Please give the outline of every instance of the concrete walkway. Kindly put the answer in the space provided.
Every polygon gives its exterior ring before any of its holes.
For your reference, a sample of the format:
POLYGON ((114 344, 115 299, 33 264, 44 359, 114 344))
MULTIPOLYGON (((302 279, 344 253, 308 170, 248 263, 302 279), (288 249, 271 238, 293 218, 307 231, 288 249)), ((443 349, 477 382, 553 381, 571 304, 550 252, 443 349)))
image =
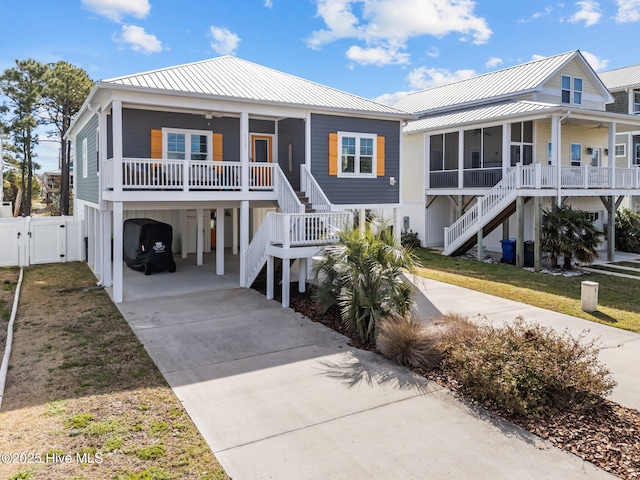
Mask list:
MULTIPOLYGON (((309 320, 252 290, 228 288, 222 283, 212 291, 126 301, 118 306, 160 369, 229 475, 235 480, 274 479, 452 479, 611 479, 616 478, 510 424, 494 419, 454 398, 448 391, 372 353, 350 348, 345 337, 309 320)), ((522 312, 529 319, 529 311, 507 311, 507 306, 491 297, 470 299, 470 293, 428 281, 424 286, 431 302, 422 299, 423 313, 470 308, 470 314, 482 313, 497 319, 498 313, 510 319, 522 312)), ((616 342, 635 342, 624 332, 611 332, 616 342)))

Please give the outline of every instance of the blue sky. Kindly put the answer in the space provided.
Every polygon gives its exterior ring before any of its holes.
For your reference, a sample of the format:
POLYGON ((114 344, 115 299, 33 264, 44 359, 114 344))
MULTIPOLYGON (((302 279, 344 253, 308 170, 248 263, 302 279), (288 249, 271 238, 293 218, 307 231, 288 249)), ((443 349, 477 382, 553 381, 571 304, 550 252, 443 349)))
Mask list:
MULTIPOLYGON (((97 80, 186 63, 229 54, 369 98, 392 103, 404 93, 519 64, 535 58, 580 49, 597 72, 640 63, 636 38, 640 23, 640 0, 586 0, 566 2, 550 2, 531 0, 182 0, 0 0, 0 70, 12 67, 16 59, 33 58, 42 62, 67 61, 86 70, 92 79, 97 80)), ((38 150, 38 160, 45 170, 57 167, 57 145, 43 141, 38 150)))

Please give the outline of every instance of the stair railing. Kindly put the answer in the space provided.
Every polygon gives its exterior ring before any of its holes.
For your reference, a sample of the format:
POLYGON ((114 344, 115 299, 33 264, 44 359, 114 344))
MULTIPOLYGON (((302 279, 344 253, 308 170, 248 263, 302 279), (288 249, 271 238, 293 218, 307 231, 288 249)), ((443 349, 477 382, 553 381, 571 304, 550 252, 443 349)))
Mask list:
POLYGON ((302 164, 300 170, 300 187, 302 192, 304 192, 314 210, 321 212, 329 212, 333 211, 333 206, 319 185, 317 181, 305 164, 302 164))

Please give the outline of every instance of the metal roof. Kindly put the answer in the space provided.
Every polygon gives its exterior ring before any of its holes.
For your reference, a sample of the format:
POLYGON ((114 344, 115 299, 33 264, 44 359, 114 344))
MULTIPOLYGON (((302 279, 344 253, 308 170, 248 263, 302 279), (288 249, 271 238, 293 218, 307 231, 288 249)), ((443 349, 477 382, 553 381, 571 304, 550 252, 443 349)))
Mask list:
POLYGON ((520 115, 530 113, 539 113, 559 108, 558 106, 550 104, 525 101, 507 101, 496 104, 472 108, 430 116, 426 118, 410 122, 403 128, 403 134, 414 133, 429 130, 433 130, 473 123, 477 123, 516 115, 520 115))
POLYGON ((231 56, 224 56, 198 62, 105 80, 100 84, 116 85, 195 94, 210 95, 227 99, 270 103, 333 110, 392 115, 403 118, 411 117, 406 112, 348 93, 282 72, 231 56))
POLYGON ((629 87, 636 87, 640 85, 640 64, 599 73, 598 75, 607 88, 612 91, 615 90, 620 90, 629 87))
POLYGON ((548 78, 556 73, 558 69, 577 56, 582 56, 578 50, 530 62, 474 77, 453 83, 424 90, 410 94, 395 105, 395 107, 412 113, 418 113, 475 103, 502 98, 510 98, 539 89, 548 78))

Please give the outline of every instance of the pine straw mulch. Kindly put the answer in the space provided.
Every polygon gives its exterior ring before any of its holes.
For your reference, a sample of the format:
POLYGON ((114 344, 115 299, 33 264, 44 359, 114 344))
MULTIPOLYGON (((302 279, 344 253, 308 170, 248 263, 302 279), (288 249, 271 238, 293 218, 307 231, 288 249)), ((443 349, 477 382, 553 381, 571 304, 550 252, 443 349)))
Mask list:
MULTIPOLYGON (((627 408, 605 399, 600 405, 590 411, 568 412, 548 418, 525 418, 512 416, 489 403, 481 405, 493 415, 501 417, 548 441, 557 447, 576 455, 625 480, 640 480, 640 412, 634 409, 627 408)), ((319 313, 314 303, 310 292, 299 293, 292 283, 290 304, 292 309, 313 321, 318 322, 349 337, 342 324, 338 308, 332 308, 323 315, 319 313)), ((417 369, 415 371, 425 377, 464 396, 459 385, 442 370, 428 371, 417 369)), ((352 339, 350 346, 376 352, 375 347, 352 339)), ((471 403, 478 403, 468 398, 471 403)), ((258 285, 257 290, 262 290, 258 285)))

